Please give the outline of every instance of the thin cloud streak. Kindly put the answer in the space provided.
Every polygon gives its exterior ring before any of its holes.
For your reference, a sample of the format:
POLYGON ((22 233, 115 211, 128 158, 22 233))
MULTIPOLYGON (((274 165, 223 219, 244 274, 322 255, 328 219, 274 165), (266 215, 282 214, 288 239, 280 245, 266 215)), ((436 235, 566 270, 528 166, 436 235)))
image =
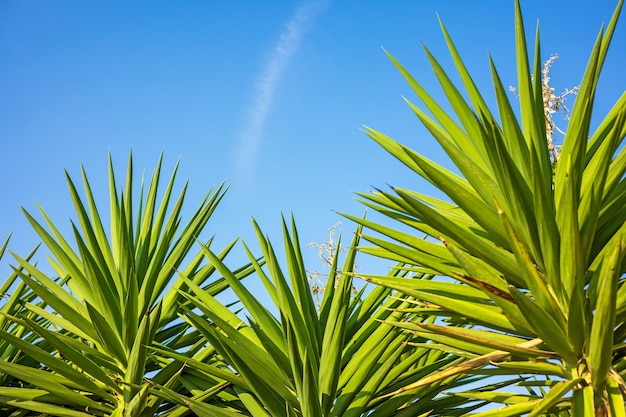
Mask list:
POLYGON ((313 0, 302 4, 287 23, 277 43, 271 52, 269 60, 258 80, 252 102, 251 109, 248 115, 236 149, 236 169, 239 177, 248 177, 253 173, 256 159, 263 137, 263 132, 267 118, 271 111, 275 94, 280 84, 283 74, 291 59, 300 47, 301 40, 327 2, 327 0, 313 0))

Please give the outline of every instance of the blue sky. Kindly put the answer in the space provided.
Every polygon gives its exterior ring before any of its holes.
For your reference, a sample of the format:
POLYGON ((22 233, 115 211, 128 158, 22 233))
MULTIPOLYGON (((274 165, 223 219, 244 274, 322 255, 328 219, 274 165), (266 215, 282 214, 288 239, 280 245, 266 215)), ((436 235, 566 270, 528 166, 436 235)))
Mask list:
MULTIPOLYGON (((108 151, 122 173, 131 147, 137 171, 151 173, 160 153, 164 150, 166 172, 180 159, 179 183, 190 180, 189 208, 199 202, 209 188, 224 181, 232 185, 208 232, 217 234, 217 242, 226 242, 238 236, 253 241, 250 217, 254 216, 271 236, 279 237, 280 213, 295 213, 303 243, 327 239, 328 228, 341 219, 334 211, 361 214, 364 208, 355 201, 354 193, 391 184, 429 191, 426 185, 411 175, 360 131, 363 124, 377 129, 445 164, 445 159, 400 97, 413 95, 380 48, 387 49, 440 98, 420 44, 424 43, 452 71, 437 19, 437 12, 444 22, 480 88, 491 98, 487 53, 491 53, 505 83, 515 85, 513 1, 491 0, 471 2, 433 0, 380 2, 323 0, 256 2, 252 1, 139 1, 81 2, 65 0, 7 0, 0 2, 0 192, 0 238, 13 231, 12 249, 22 254, 37 242, 18 206, 35 212, 37 200, 57 223, 67 226, 73 214, 62 169, 78 178, 80 163, 84 165, 101 202, 106 205, 106 172, 108 151)), ((578 85, 593 42, 603 21, 608 21, 615 6, 615 0, 552 2, 521 0, 528 32, 533 35, 535 22, 540 21, 544 60, 555 52, 560 56, 551 73, 557 92, 578 85)), ((623 71, 626 48, 626 22, 620 22, 601 80, 597 111, 602 115, 626 88, 623 71)), ((343 220, 343 235, 351 233, 354 226, 343 220)))

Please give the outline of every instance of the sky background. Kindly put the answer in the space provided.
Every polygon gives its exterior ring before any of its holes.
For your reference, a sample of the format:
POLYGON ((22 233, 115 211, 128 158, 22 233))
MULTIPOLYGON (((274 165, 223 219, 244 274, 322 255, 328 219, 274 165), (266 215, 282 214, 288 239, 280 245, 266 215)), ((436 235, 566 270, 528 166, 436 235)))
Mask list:
MULTIPOLYGON (((100 204, 107 207, 107 155, 110 151, 121 176, 132 147, 136 172, 150 175, 162 150, 167 175, 180 159, 179 185, 189 178, 188 210, 194 209, 209 189, 225 181, 232 187, 207 228, 221 246, 239 235, 256 247, 250 217, 254 216, 269 235, 280 240, 280 213, 294 213, 303 243, 327 240, 328 228, 340 220, 347 239, 355 227, 334 212, 339 211, 360 215, 364 210, 353 194, 392 184, 429 192, 427 186, 361 133, 362 124, 373 127, 445 165, 447 160, 418 122, 401 96, 413 97, 410 89, 380 48, 388 50, 438 98, 442 98, 421 47, 422 42, 453 72, 436 15, 442 18, 479 87, 493 103, 487 53, 492 55, 505 85, 515 85, 514 1, 488 0, 473 2, 438 0, 358 1, 354 0, 258 1, 128 1, 2 0, 0 8, 0 239, 13 232, 11 249, 22 254, 38 243, 19 206, 36 213, 38 201, 54 221, 69 231, 69 218, 75 218, 62 170, 66 169, 78 182, 81 163, 85 166, 100 204)), ((521 1, 528 32, 534 37, 535 22, 540 22, 544 60, 556 52, 559 56, 550 75, 557 92, 578 85, 594 41, 602 23, 609 20, 617 1, 521 1)), ((626 22, 620 22, 599 85, 597 114, 605 113, 626 88, 626 22)), ((312 249, 308 253, 310 269, 322 268, 312 249)))

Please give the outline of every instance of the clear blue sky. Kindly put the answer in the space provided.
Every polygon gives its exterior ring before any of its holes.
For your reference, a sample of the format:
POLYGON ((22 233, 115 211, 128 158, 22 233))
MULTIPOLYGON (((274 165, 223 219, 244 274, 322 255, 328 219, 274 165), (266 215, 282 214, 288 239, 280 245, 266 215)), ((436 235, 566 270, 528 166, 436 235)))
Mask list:
MULTIPOLYGON (((513 0, 461 1, 422 0, 372 1, 341 0, 269 1, 135 1, 3 0, 0 5, 0 238, 14 231, 12 249, 23 253, 37 242, 18 206, 35 212, 37 200, 57 223, 67 226, 72 212, 62 169, 78 178, 80 162, 84 164, 102 203, 105 204, 107 154, 110 150, 121 173, 132 147, 136 170, 150 173, 163 149, 167 172, 180 157, 180 184, 189 177, 191 186, 188 203, 198 203, 209 188, 226 180, 232 188, 210 226, 222 243, 239 236, 252 241, 251 216, 255 216, 270 235, 279 237, 280 213, 295 213, 303 242, 324 241, 329 227, 341 219, 332 210, 362 213, 352 193, 392 184, 421 189, 424 185, 360 132, 361 125, 372 126, 442 162, 446 161, 400 97, 413 95, 380 48, 386 48, 439 97, 420 44, 424 43, 452 70, 436 17, 439 12, 481 89, 491 92, 487 52, 493 56, 505 83, 515 85, 513 0)), ((540 21, 544 59, 556 52, 560 56, 551 73, 557 92, 578 84, 599 26, 610 18, 617 1, 521 1, 529 34, 534 35, 535 22, 540 21)), ((601 115, 626 88, 626 16, 622 16, 601 81, 597 110, 601 115)), ((348 236, 354 227, 344 220, 342 230, 348 236)))

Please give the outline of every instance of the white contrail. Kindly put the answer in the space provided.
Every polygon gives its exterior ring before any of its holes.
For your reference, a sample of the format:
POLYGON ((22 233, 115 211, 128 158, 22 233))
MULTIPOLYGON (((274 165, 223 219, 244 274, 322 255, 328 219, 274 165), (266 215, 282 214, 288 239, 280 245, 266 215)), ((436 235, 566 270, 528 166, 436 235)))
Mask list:
POLYGON ((304 35, 328 0, 311 0, 301 5, 286 24, 279 40, 271 52, 269 60, 257 82, 250 112, 249 112, 236 149, 236 168, 238 176, 248 177, 254 170, 254 165, 259 148, 261 144, 265 122, 271 110, 275 93, 280 83, 284 71, 297 50, 304 35))

